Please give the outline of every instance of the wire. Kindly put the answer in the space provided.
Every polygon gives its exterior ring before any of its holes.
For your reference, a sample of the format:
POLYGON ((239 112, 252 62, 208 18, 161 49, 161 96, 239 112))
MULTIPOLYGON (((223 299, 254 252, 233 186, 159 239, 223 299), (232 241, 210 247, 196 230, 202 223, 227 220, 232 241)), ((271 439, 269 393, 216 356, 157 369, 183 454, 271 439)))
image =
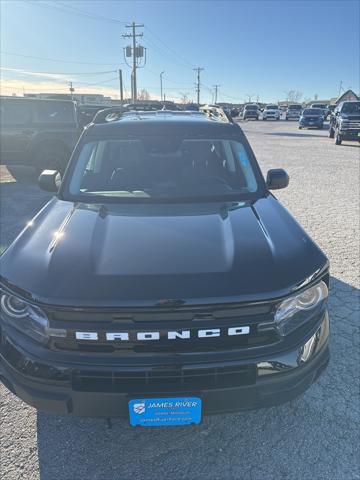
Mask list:
POLYGON ((115 63, 107 63, 89 62, 75 61, 60 59, 45 57, 34 56, 15 53, 3 51, 0 51, 1 54, 5 55, 16 56, 25 58, 29 58, 43 60, 51 61, 70 64, 74 64, 95 65, 103 65, 101 66, 111 65, 115 66, 116 65, 121 65, 124 63, 113 62, 115 63))
POLYGON ((65 8, 70 9, 76 11, 73 13, 75 13, 91 17, 97 20, 101 20, 105 21, 118 23, 122 24, 126 24, 130 22, 121 21, 117 19, 110 17, 108 17, 90 12, 71 5, 65 5, 64 3, 57 1, 56 5, 60 5, 65 8))
POLYGON ((111 73, 115 73, 118 71, 116 70, 105 71, 99 72, 44 72, 28 71, 24 70, 5 67, 0 67, 0 70, 8 71, 11 72, 11 71, 24 74, 35 75, 99 75, 111 73))
POLYGON ((32 1, 31 4, 45 8, 56 10, 61 12, 75 15, 95 20, 101 21, 105 21, 109 23, 125 24, 129 22, 122 21, 110 17, 106 17, 99 15, 90 13, 72 6, 65 5, 58 1, 56 4, 50 4, 32 1))
POLYGON ((183 57, 174 50, 167 45, 160 37, 147 26, 143 27, 150 32, 151 36, 152 35, 160 42, 174 55, 178 57, 183 62, 186 64, 187 64, 187 68, 193 68, 196 66, 190 62, 183 57))

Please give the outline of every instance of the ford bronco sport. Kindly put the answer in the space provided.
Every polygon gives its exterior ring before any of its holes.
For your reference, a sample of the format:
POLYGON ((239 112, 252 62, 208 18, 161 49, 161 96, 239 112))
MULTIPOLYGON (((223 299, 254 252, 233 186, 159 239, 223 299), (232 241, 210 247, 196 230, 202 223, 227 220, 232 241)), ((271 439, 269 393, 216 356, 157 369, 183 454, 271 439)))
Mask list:
POLYGON ((206 112, 126 112, 113 108, 98 113, 92 123, 85 128, 62 179, 57 171, 44 170, 39 180, 41 187, 55 194, 46 206, 38 213, 1 257, 1 309, 0 378, 8 389, 34 407, 63 414, 110 417, 127 415, 131 425, 150 426, 196 424, 207 414, 257 408, 286 402, 301 394, 317 379, 329 361, 329 322, 327 304, 329 281, 329 264, 325 256, 270 191, 287 187, 289 178, 283 169, 270 170, 265 181, 250 145, 240 127, 221 111, 209 108, 206 112))

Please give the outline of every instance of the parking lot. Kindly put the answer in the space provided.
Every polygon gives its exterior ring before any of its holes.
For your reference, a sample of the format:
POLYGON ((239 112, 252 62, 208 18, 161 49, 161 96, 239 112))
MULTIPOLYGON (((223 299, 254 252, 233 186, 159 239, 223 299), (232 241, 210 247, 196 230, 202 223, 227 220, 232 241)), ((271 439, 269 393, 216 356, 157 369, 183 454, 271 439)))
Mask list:
MULTIPOLYGON (((354 142, 345 142, 338 147, 329 139, 327 130, 298 130, 297 122, 275 121, 240 122, 256 154, 264 175, 269 168, 283 167, 290 174, 290 186, 278 193, 278 197, 329 257, 331 265, 331 361, 328 370, 305 395, 291 404, 253 412, 207 417, 201 426, 142 430, 130 428, 126 420, 113 418, 111 428, 104 419, 63 417, 35 412, 0 385, 0 477, 5 480, 32 479, 52 480, 173 479, 227 479, 262 480, 299 479, 354 480, 360 478, 359 423, 360 418, 359 391, 359 317, 360 313, 359 290, 360 253, 359 248, 359 175, 360 145, 354 142)), ((1 250, 5 248, 50 196, 38 189, 32 172, 22 168, 8 170, 1 166, 1 250)))

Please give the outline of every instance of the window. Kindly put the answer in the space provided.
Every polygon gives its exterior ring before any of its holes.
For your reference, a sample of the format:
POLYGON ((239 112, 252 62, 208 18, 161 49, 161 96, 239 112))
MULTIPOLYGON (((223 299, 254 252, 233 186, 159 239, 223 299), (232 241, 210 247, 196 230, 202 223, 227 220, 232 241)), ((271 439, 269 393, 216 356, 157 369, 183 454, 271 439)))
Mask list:
POLYGON ((255 175, 245 147, 238 140, 228 139, 194 139, 169 136, 145 136, 134 139, 107 139, 92 141, 83 145, 69 183, 69 191, 70 195, 89 200, 94 197, 109 198, 126 198, 161 199, 214 197, 227 195, 256 193, 258 187, 255 175))
POLYGON ((36 104, 37 121, 47 123, 51 122, 56 123, 75 123, 75 112, 73 102, 42 101, 38 101, 36 104))
POLYGON ((0 103, 0 107, 1 123, 4 125, 24 125, 30 122, 32 117, 32 113, 31 104, 25 100, 2 100, 0 103))

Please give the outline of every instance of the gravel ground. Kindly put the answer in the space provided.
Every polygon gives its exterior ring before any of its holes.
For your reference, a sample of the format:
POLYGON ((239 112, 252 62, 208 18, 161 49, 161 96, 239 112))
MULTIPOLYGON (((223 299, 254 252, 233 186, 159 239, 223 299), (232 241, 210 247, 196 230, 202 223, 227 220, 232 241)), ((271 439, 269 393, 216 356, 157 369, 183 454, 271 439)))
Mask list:
MULTIPOLYGON (((264 172, 273 167, 284 167, 291 176, 290 186, 277 194, 279 198, 329 256, 332 275, 330 305, 332 328, 330 367, 318 382, 302 397, 291 404, 249 413, 208 417, 201 426, 146 430, 131 429, 124 420, 115 419, 110 430, 104 420, 71 418, 38 413, 0 386, 0 417, 1 423, 0 446, 0 477, 4 480, 34 479, 51 480, 185 479, 304 480, 310 479, 353 480, 360 478, 359 425, 359 257, 359 145, 351 142, 336 147, 325 131, 299 131, 295 122, 252 122, 242 123, 264 172)), ((14 182, 3 167, 2 178, 1 244, 3 248, 12 240, 22 227, 49 197, 39 191, 27 173, 17 172, 18 182, 14 182)))

